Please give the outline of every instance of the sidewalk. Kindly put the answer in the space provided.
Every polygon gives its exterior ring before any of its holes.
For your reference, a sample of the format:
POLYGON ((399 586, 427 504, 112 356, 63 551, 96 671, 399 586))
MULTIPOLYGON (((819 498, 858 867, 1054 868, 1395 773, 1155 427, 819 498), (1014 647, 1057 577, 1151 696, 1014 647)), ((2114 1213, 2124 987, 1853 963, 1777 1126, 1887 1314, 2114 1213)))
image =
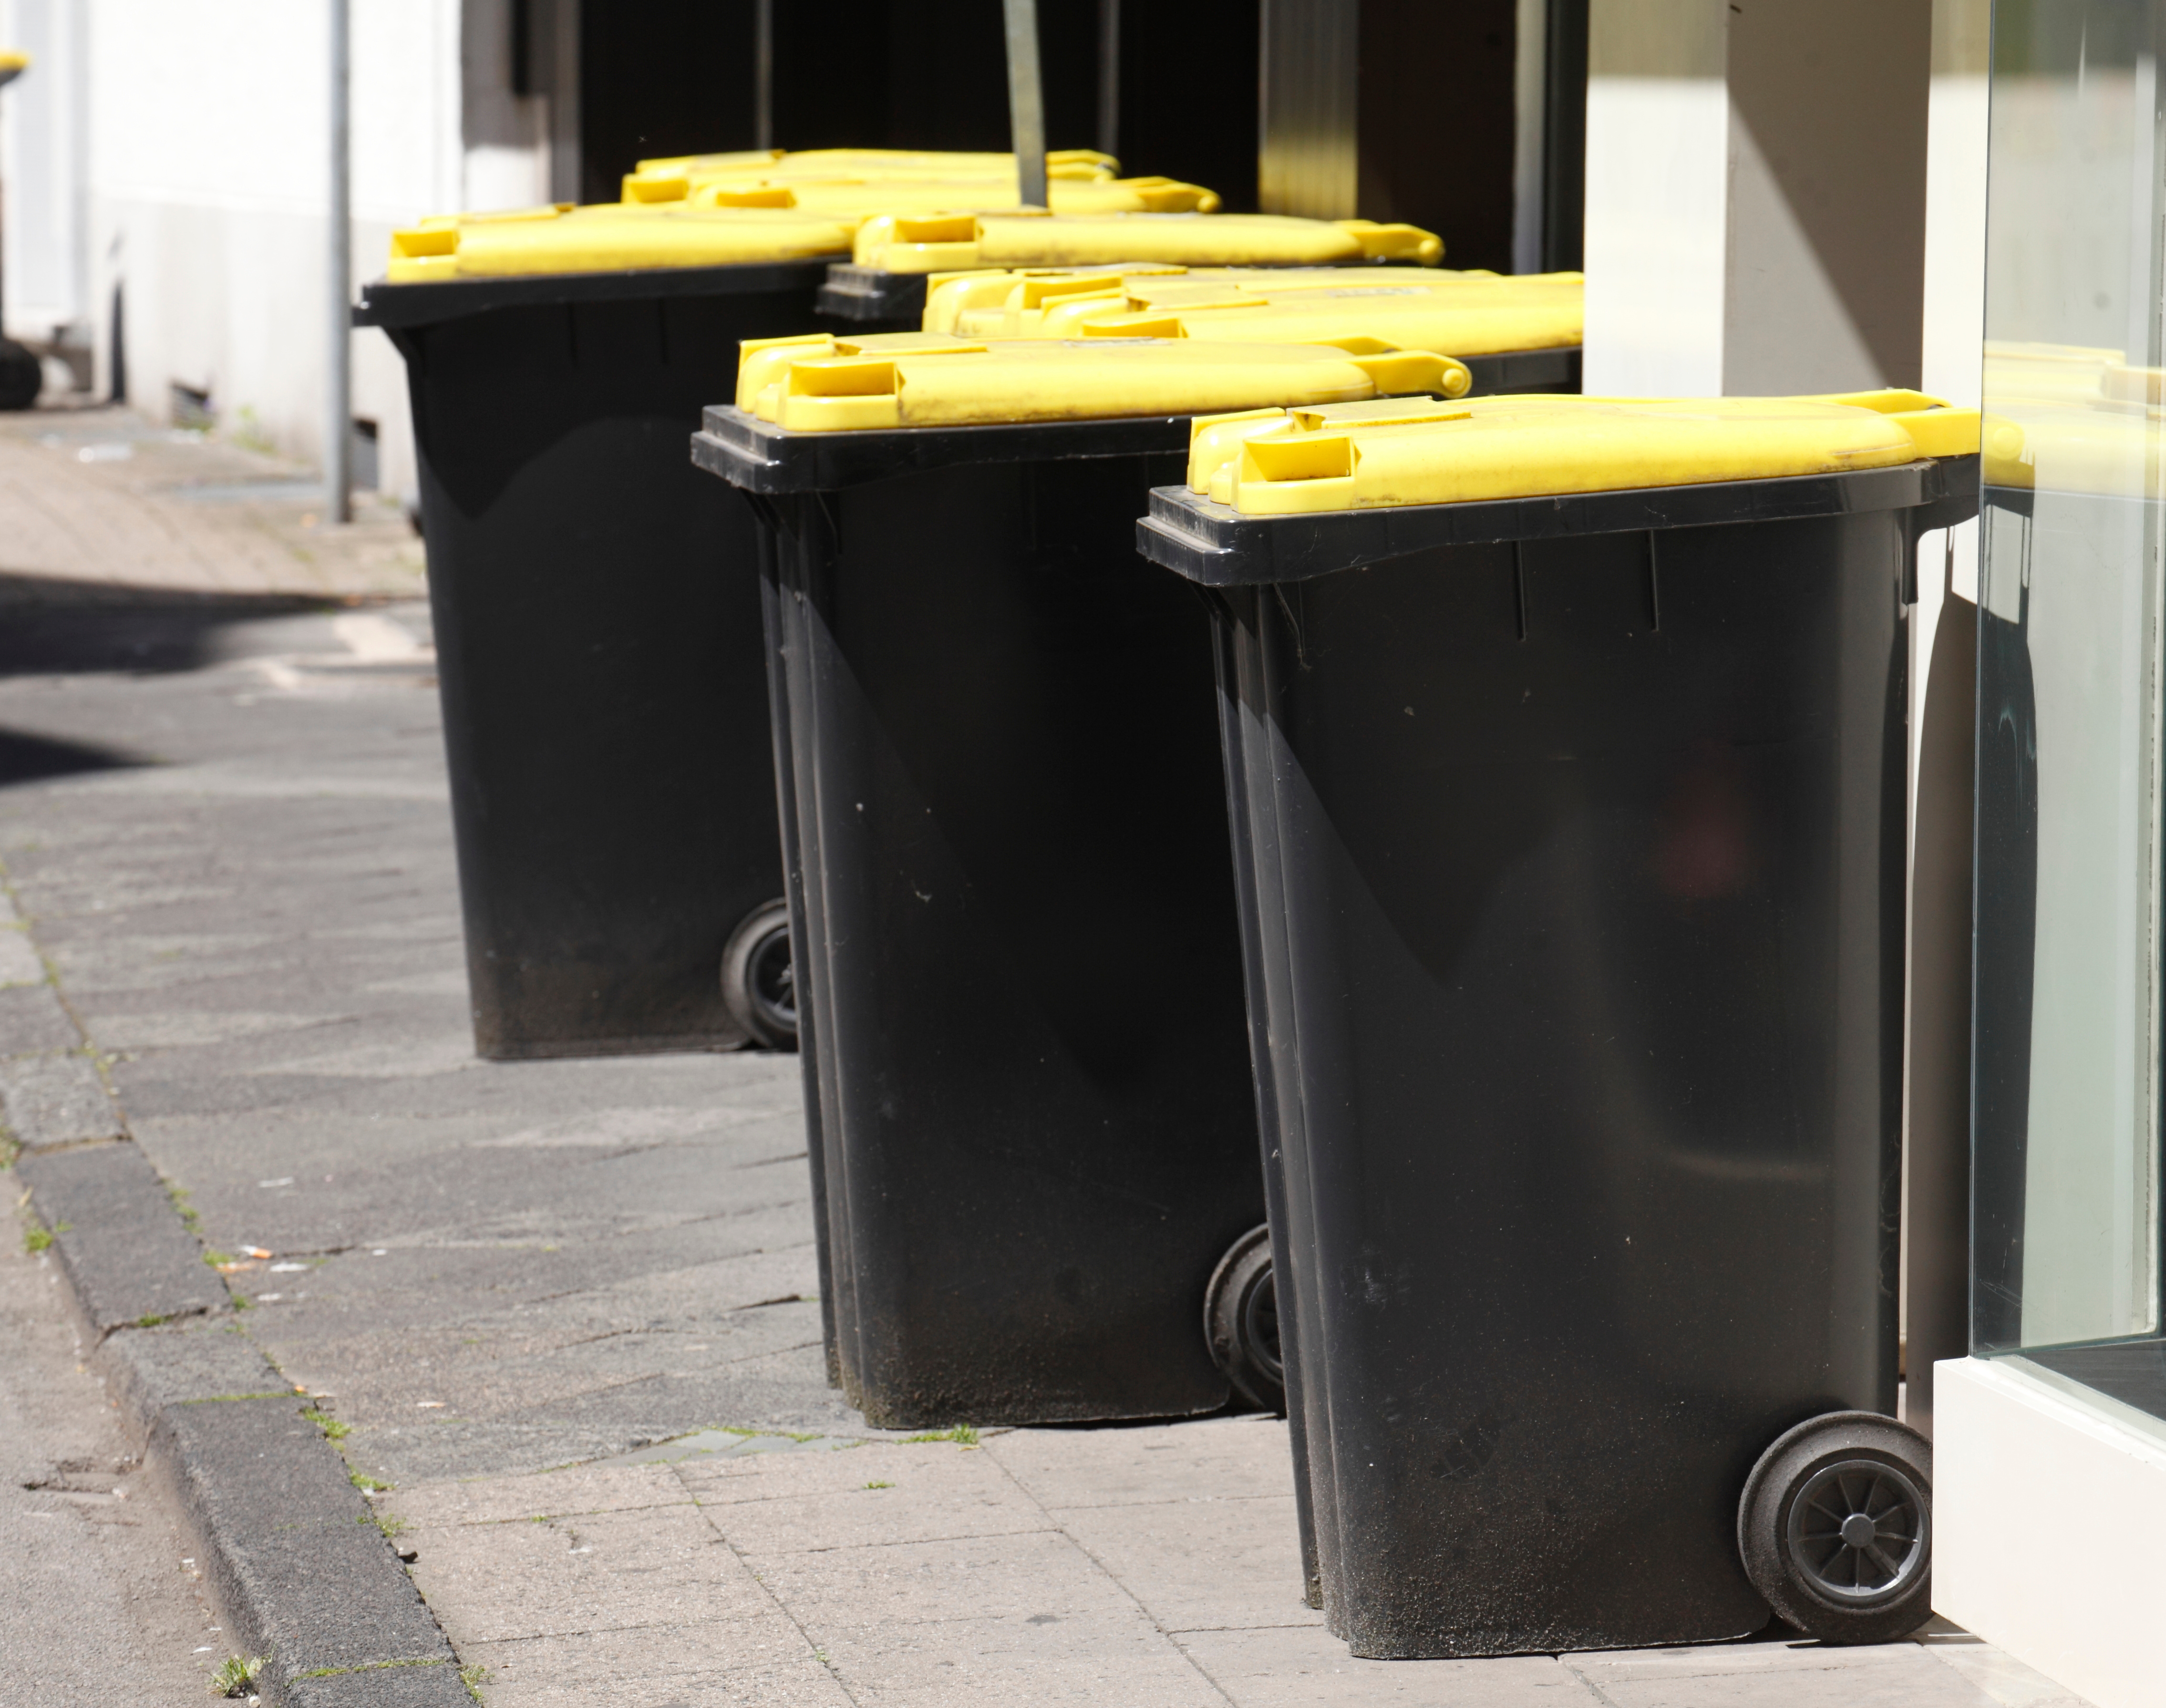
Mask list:
POLYGON ((357 494, 355 526, 326 528, 320 477, 225 438, 156 426, 124 407, 50 407, 0 416, 0 575, 73 583, 119 590, 344 597, 416 597, 422 588, 420 544, 395 504, 374 494, 357 494))
MULTIPOLYGON (((387 1536, 488 1708, 552 1704, 1181 1705, 1817 1705, 2038 1708, 2074 1699, 1962 1633, 1852 1652, 1773 1638, 1711 1649, 1454 1663, 1354 1663, 1301 1601, 1284 1426, 1252 1415, 1159 1427, 989 1431, 981 1442, 904 1440, 865 1428, 823 1381, 795 1059, 754 1052, 493 1066, 473 1058, 425 610, 415 604, 297 611, 287 584, 113 611, 80 565, 0 646, 0 868, 39 961, 1 961, 0 1003, 0 1089, 60 1062, 103 1073, 113 1093, 19 1166, 47 1169, 124 1131, 156 1166, 231 1291, 203 1316, 114 1329, 138 1360, 252 1346, 324 1418, 387 1536)), ((198 1405, 182 1443, 214 1479, 222 1412, 198 1405)), ((298 1400, 255 1390, 206 1393, 292 1419, 298 1400)), ((376 572, 366 563, 322 591, 349 595, 376 572)), ((64 1252, 95 1232, 77 1215, 64 1252)))

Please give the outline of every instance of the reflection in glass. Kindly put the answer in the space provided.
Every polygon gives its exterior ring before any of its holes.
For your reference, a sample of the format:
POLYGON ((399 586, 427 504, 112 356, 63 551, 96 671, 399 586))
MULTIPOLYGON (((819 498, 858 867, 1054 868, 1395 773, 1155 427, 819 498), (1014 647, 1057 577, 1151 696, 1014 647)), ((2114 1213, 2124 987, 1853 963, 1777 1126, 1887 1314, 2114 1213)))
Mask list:
POLYGON ((1984 398, 1985 500, 1980 596, 1973 1226, 1973 1341, 1980 1352, 2136 1340, 2159 1335, 2161 571, 2161 224, 2166 172, 2158 71, 2166 0, 2002 0, 1995 13, 1984 398))

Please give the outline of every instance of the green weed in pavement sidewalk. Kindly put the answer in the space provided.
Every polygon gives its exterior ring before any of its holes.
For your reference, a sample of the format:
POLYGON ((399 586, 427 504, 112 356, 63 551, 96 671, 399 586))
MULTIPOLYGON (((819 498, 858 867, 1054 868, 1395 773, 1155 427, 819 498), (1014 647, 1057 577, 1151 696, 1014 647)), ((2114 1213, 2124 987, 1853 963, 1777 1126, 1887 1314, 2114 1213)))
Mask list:
POLYGON ((251 1688, 266 1664, 266 1658, 258 1656, 244 1660, 236 1656, 230 1658, 213 1673, 210 1683, 211 1694, 224 1698, 237 1699, 251 1695, 251 1688))
POLYGON ((973 1426, 964 1423, 945 1431, 921 1433, 905 1437, 901 1444, 914 1444, 949 1442, 966 1449, 979 1447, 980 1444, 979 1431, 973 1426))
POLYGON ((40 1222, 31 1221, 26 1224, 24 1232, 24 1245, 26 1254, 35 1256, 50 1248, 57 1234, 71 1231, 71 1224, 62 1222, 50 1229, 40 1222))

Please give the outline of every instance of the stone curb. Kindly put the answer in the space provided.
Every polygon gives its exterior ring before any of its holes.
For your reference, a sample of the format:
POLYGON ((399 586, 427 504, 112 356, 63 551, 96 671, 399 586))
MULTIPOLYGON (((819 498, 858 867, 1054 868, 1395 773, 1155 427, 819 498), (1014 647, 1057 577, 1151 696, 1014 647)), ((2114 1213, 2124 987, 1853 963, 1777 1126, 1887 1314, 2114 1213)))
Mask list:
POLYGON ((202 1248, 182 1222, 157 1173, 131 1140, 41 1155, 25 1154, 16 1166, 46 1227, 54 1232, 53 1249, 74 1293, 75 1303, 95 1342, 122 1326, 149 1327, 168 1319, 229 1310, 231 1299, 219 1276, 203 1263, 202 1248))
POLYGON ((147 1161, 130 1141, 18 1161, 41 1218, 74 1223, 54 1240, 76 1313, 98 1347, 94 1357, 152 1472, 164 1483, 225 1614, 235 1652, 270 1658, 258 1693, 281 1708, 472 1708, 452 1649, 396 1556, 338 1452, 303 1412, 308 1403, 249 1341, 147 1161), (185 1247, 196 1298, 214 1290, 217 1300, 188 1318, 146 1327, 114 1314, 172 1296, 143 1263, 152 1213, 161 1220, 156 1245, 185 1247))
POLYGON ((304 1401, 289 1392, 282 1398, 184 1400, 162 1408, 149 1430, 151 1449, 166 1461, 182 1504, 200 1533, 219 1597, 248 1639, 245 1653, 267 1655, 279 1696, 296 1707, 389 1703, 455 1708, 468 1702, 453 1650, 381 1532, 374 1515, 314 1424, 300 1415, 304 1401))
MULTIPOLYGON (((15 1166, 52 1241, 71 1306, 149 1468, 164 1484, 225 1616, 228 1635, 240 1654, 269 1658, 256 1690, 277 1708, 472 1708, 456 1655, 329 1439, 303 1412, 307 1402, 243 1334, 228 1293, 149 1160, 131 1139, 55 989, 44 983, 0 990, 0 1107, 23 1152, 15 1166)), ((0 888, 0 929, 20 936, 5 888, 0 888)))
POLYGON ((0 1104, 11 1132, 26 1151, 34 1152, 120 1138, 125 1132, 119 1111, 89 1057, 79 1052, 23 1057, 0 1063, 0 1104))

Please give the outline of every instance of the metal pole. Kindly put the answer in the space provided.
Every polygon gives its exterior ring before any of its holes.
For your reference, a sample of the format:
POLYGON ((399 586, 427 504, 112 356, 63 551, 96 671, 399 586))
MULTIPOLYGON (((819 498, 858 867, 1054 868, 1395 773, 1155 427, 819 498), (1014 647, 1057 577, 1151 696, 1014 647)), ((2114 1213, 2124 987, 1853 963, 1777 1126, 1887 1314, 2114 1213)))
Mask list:
POLYGON ((1121 0, 1099 0, 1099 67, 1096 148, 1102 153, 1117 157, 1119 150, 1120 47, 1121 0))
POLYGON ((350 114, 350 46, 349 0, 327 0, 330 26, 330 143, 326 266, 330 321, 326 346, 325 463, 329 520, 336 525, 351 521, 351 452, 350 114))
POLYGON ((1012 145, 1017 161, 1022 206, 1040 208, 1048 207, 1043 114, 1035 0, 1003 0, 1006 43, 1012 145))
POLYGON ((1513 272, 1524 274, 1540 271, 1546 224, 1544 197, 1547 177, 1545 146, 1548 133, 1547 116, 1549 0, 1517 0, 1515 37, 1513 272))
POLYGON ((754 59, 754 148, 768 150, 774 146, 773 105, 774 83, 774 0, 756 0, 754 59))

